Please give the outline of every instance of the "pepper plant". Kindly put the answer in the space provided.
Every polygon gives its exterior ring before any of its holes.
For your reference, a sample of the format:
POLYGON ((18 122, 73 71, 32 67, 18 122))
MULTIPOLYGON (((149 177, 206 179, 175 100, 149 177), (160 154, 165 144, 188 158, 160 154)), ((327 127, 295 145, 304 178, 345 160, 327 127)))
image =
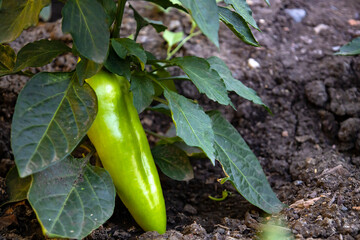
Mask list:
MULTIPOLYGON (((18 97, 12 123, 11 142, 16 168, 11 169, 6 179, 10 202, 27 199, 34 210, 44 233, 50 237, 83 238, 106 221, 113 213, 116 191, 143 230, 155 230, 161 233, 165 231, 165 225, 158 229, 146 228, 146 219, 137 215, 139 205, 127 205, 121 185, 123 181, 131 185, 124 190, 130 192, 132 187, 146 190, 137 196, 142 199, 153 199, 154 191, 162 197, 161 189, 154 190, 152 183, 136 180, 149 174, 158 178, 154 163, 149 167, 142 165, 143 160, 135 160, 136 166, 128 163, 136 156, 153 158, 163 173, 176 180, 189 180, 194 175, 188 158, 199 152, 214 164, 216 160, 221 164, 226 176, 221 182, 230 181, 245 199, 268 213, 279 212, 283 206, 272 190, 257 159, 235 128, 216 110, 205 112, 198 103, 179 94, 176 90, 174 82, 179 79, 193 82, 198 90, 210 99, 223 105, 230 105, 235 108, 228 95, 229 91, 268 109, 255 92, 233 77, 225 62, 218 57, 202 58, 194 56, 174 57, 175 52, 169 47, 167 59, 159 59, 142 47, 136 40, 139 33, 143 27, 150 25, 159 33, 166 31, 167 27, 160 22, 147 19, 139 14, 130 0, 64 0, 65 5, 62 11, 62 32, 71 34, 74 43, 69 46, 60 41, 44 39, 27 44, 16 53, 7 43, 16 39, 24 29, 37 24, 40 10, 50 4, 50 0, 0 0, 0 76, 12 74, 25 75, 31 77, 18 97), (171 117, 174 123, 175 136, 164 136, 148 131, 146 132, 162 138, 150 152, 145 151, 148 145, 146 138, 137 141, 135 136, 145 136, 144 131, 139 123, 138 114, 147 109, 160 112, 171 117), (74 70, 69 72, 41 72, 33 75, 32 68, 46 65, 61 54, 72 54, 80 59, 74 70), (120 34, 121 25, 125 8, 131 8, 137 23, 132 39, 120 34), (92 165, 89 160, 96 150, 105 168, 92 165), (186 76, 172 76, 167 70, 171 67, 180 67, 186 76), (81 158, 73 153, 81 149, 89 149, 88 153, 81 158), (95 148, 84 140, 87 132, 95 148), (120 132, 116 137, 107 128, 120 132), (121 145, 113 144, 113 139, 122 141, 121 145), (114 85, 105 85, 110 78, 114 85), (105 88, 99 90, 97 83, 105 88), (121 158, 126 158, 121 162, 116 162, 121 158)), ((242 41, 253 46, 259 46, 249 26, 259 29, 245 0, 227 0, 223 2, 214 0, 143 0, 167 9, 171 8, 189 15, 194 23, 190 35, 200 31, 219 47, 218 29, 221 21, 242 41)), ((140 212, 146 212, 151 203, 144 203, 140 212)), ((180 44, 182 39, 177 39, 172 45, 180 44)))

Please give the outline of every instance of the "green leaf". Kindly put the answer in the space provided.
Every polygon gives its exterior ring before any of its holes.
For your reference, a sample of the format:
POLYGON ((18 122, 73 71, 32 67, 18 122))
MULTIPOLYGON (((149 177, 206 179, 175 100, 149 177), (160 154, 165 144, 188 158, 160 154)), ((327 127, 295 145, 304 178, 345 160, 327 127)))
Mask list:
POLYGON ((85 58, 81 58, 81 61, 77 64, 76 68, 76 72, 79 82, 80 85, 82 86, 84 83, 85 79, 87 79, 93 76, 98 72, 100 71, 103 65, 101 64, 96 63, 93 61, 89 60, 85 58))
POLYGON ((186 9, 181 6, 182 5, 172 3, 170 0, 146 0, 146 1, 154 3, 160 6, 165 9, 169 8, 170 7, 176 8, 184 11, 187 12, 186 9))
POLYGON ((251 30, 246 22, 239 14, 228 9, 227 8, 219 7, 219 17, 221 21, 225 23, 230 30, 239 38, 245 43, 256 47, 260 46, 259 44, 253 35, 251 31, 251 30))
POLYGON ((2 4, 0 12, 0 43, 6 42, 10 42, 17 38, 21 33, 25 29, 38 23, 39 14, 42 8, 49 4, 52 1, 48 0, 5 0, 2 4))
POLYGON ((218 8, 215 0, 180 0, 183 5, 188 9, 192 17, 202 32, 218 47, 219 47, 218 33, 219 29, 218 12, 218 8))
POLYGON ((354 39, 349 43, 341 47, 339 51, 334 54, 336 55, 343 55, 347 56, 354 55, 359 55, 360 53, 360 37, 358 37, 354 39))
POLYGON ((27 67, 40 67, 49 63, 56 57, 67 52, 71 52, 71 49, 67 45, 60 41, 51 41, 44 39, 42 40, 36 41, 28 44, 23 47, 18 53, 14 71, 19 71, 27 67))
POLYGON ((15 65, 16 55, 14 51, 10 46, 6 45, 0 44, 0 76, 3 74, 11 73, 15 65))
POLYGON ((206 154, 199 148, 197 147, 193 147, 189 146, 183 141, 177 141, 179 142, 175 142, 174 145, 182 150, 186 153, 188 157, 199 158, 206 158, 206 154))
POLYGON ((135 41, 128 38, 116 38, 118 39, 113 39, 111 40, 112 46, 120 58, 124 59, 128 55, 132 55, 138 58, 141 64, 142 70, 144 70, 146 62, 147 62, 147 57, 145 52, 141 45, 135 42, 135 41))
POLYGON ((176 136, 176 128, 174 124, 173 125, 172 123, 170 127, 166 133, 167 138, 163 138, 159 140, 156 144, 157 145, 167 144, 171 144, 182 150, 186 153, 188 157, 202 158, 206 158, 206 155, 200 148, 196 147, 188 146, 180 137, 176 136))
POLYGON ((110 33, 106 19, 107 15, 102 5, 95 0, 68 0, 62 11, 63 18, 62 25, 62 32, 68 32, 71 34, 79 52, 87 58, 97 63, 102 63, 105 61, 108 51, 109 45, 110 33))
POLYGON ((43 8, 40 12, 39 17, 40 17, 42 21, 46 22, 50 20, 51 16, 51 11, 52 5, 50 2, 50 4, 43 8))
POLYGON ((112 0, 97 0, 103 7, 106 13, 106 20, 109 27, 111 27, 112 24, 116 16, 117 7, 116 6, 115 2, 112 0))
POLYGON ((150 105, 153 99, 153 97, 155 93, 154 87, 151 79, 149 79, 146 75, 142 74, 133 74, 131 77, 131 87, 130 89, 133 93, 133 103, 138 113, 141 113, 144 109, 150 105))
POLYGON ((180 58, 174 58, 171 63, 178 65, 189 77, 199 90, 201 93, 205 93, 209 98, 220 103, 220 104, 227 105, 231 104, 224 82, 216 71, 211 69, 209 63, 205 59, 197 57, 191 56, 180 58))
POLYGON ((168 30, 165 30, 163 34, 163 38, 165 39, 168 44, 169 48, 172 48, 173 46, 181 41, 182 41, 183 37, 184 37, 184 33, 182 32, 172 32, 168 30))
POLYGON ((269 111, 271 110, 263 103, 261 99, 256 93, 253 89, 247 87, 240 81, 234 78, 230 70, 227 66, 224 61, 219 58, 215 56, 213 56, 206 60, 210 63, 211 68, 218 72, 220 76, 224 81, 227 90, 236 92, 238 95, 246 99, 251 101, 256 104, 262 105, 264 107, 269 111))
POLYGON ((2 6, 2 0, 0 0, 0 10, 2 6))
POLYGON ((130 4, 130 8, 133 10, 134 16, 135 19, 137 24, 135 36, 135 41, 141 29, 149 25, 151 25, 158 33, 164 31, 167 27, 162 24, 162 22, 158 21, 154 21, 141 16, 130 4))
POLYGON ((0 207, 8 203, 16 202, 21 201, 27 199, 27 194, 30 187, 31 181, 32 180, 30 176, 29 176, 25 178, 20 178, 16 167, 14 167, 10 169, 11 170, 7 173, 6 180, 7 191, 8 196, 8 200, 0 205, 0 207))
POLYGON ((155 162, 164 174, 171 178, 175 180, 182 181, 188 181, 194 178, 194 174, 193 169, 188 157, 185 152, 173 145, 161 145, 154 147, 151 151, 154 158, 155 162))
POLYGON ((216 158, 221 164, 224 171, 241 195, 251 203, 268 213, 277 213, 283 208, 283 204, 278 199, 276 195, 272 190, 269 184, 258 160, 240 135, 232 125, 223 118, 219 112, 214 111, 209 114, 211 118, 215 135, 215 140, 216 158))
POLYGON ((57 162, 63 159, 72 152, 84 136, 95 118, 97 110, 96 95, 89 85, 85 84, 81 87, 73 76, 73 73, 50 73, 42 72, 34 76, 25 86, 18 97, 13 118, 11 132, 11 140, 12 148, 17 166, 21 177, 24 177, 40 171, 57 162))
POLYGON ((252 16, 252 12, 249 6, 246 1, 247 0, 224 0, 225 3, 232 6, 235 11, 239 14, 241 15, 241 16, 245 21, 256 29, 260 31, 259 27, 257 26, 256 22, 252 16))
POLYGON ((188 99, 172 91, 165 89, 163 94, 169 103, 169 107, 172 113, 172 118, 176 126, 176 131, 177 135, 183 139, 187 145, 192 146, 200 147, 207 155, 209 157, 213 164, 215 164, 215 159, 213 143, 214 143, 214 134, 212 129, 211 122, 210 118, 205 114, 203 110, 199 105, 194 103, 188 99))
POLYGON ((150 52, 145 50, 146 56, 147 56, 147 60, 157 60, 157 59, 154 55, 154 54, 150 52))
POLYGON ((151 110, 157 112, 162 113, 170 117, 171 117, 171 112, 168 106, 164 104, 161 103, 155 106, 150 106, 146 108, 149 110, 151 110))
POLYGON ((123 76, 129 80, 130 80, 131 76, 130 62, 126 58, 125 60, 120 58, 116 53, 112 47, 110 47, 109 54, 107 59, 104 64, 107 70, 120 76, 123 76))
POLYGON ((81 159, 75 159, 70 156, 53 166, 39 173, 33 174, 33 181, 29 191, 28 197, 29 201, 35 212, 45 234, 50 237, 74 238, 81 239, 85 237, 109 219, 113 212, 115 203, 115 189, 111 177, 105 169, 91 166, 81 159))

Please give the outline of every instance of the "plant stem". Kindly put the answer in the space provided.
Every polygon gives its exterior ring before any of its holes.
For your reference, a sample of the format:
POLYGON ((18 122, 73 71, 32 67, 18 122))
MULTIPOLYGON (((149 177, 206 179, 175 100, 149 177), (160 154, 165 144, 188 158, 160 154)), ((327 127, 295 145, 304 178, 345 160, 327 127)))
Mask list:
POLYGON ((29 77, 34 77, 32 76, 36 75, 31 72, 27 70, 25 71, 19 71, 14 74, 16 74, 29 77))
POLYGON ((182 80, 189 81, 190 79, 186 76, 175 76, 173 77, 160 78, 157 80, 161 81, 172 80, 182 80))
POLYGON ((168 60, 176 53, 177 53, 184 44, 193 37, 194 37, 201 34, 201 31, 197 31, 197 32, 189 34, 188 36, 181 41, 173 51, 169 54, 168 55, 166 59, 167 60, 168 60))
POLYGON ((164 68, 175 66, 173 65, 168 64, 170 65, 165 65, 151 71, 148 73, 153 73, 162 69, 166 69, 164 68))
POLYGON ((114 27, 112 33, 112 37, 115 38, 119 38, 120 36, 120 30, 122 22, 125 6, 127 0, 118 0, 118 4, 116 18, 114 27))
POLYGON ((158 102, 163 103, 163 104, 168 105, 168 102, 165 100, 161 98, 157 97, 153 97, 154 100, 158 102))
POLYGON ((165 141, 166 137, 165 136, 158 134, 150 130, 146 129, 144 129, 146 133, 160 139, 164 139, 165 141))

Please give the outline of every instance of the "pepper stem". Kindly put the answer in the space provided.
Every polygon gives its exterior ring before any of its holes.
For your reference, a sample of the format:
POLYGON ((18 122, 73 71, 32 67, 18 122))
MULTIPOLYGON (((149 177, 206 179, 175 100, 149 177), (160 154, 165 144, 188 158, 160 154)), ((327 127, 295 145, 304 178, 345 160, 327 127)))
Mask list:
POLYGON ((119 38, 120 36, 120 30, 122 22, 124 11, 127 0, 118 0, 118 4, 116 16, 115 24, 113 28, 112 35, 113 38, 119 38))

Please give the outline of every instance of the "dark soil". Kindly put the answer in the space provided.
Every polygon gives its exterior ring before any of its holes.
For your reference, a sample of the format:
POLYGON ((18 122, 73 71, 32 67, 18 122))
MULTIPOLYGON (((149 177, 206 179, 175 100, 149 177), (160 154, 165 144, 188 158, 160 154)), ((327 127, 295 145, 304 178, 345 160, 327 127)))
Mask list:
MULTIPOLYGON (((214 168, 208 160, 192 160, 196 178, 188 182, 178 182, 161 175, 168 216, 168 231, 162 237, 153 232, 143 233, 119 200, 112 218, 86 239, 252 239, 260 236, 267 220, 276 219, 283 224, 275 228, 287 238, 310 239, 360 239, 360 154, 360 57, 333 56, 337 48, 360 34, 360 2, 356 0, 339 1, 335 0, 308 1, 304 0, 273 0, 269 9, 262 0, 250 0, 251 6, 262 32, 254 32, 262 47, 256 48, 243 44, 222 24, 220 32, 220 52, 204 37, 198 37, 185 44, 179 55, 218 56, 225 60, 236 78, 255 90, 272 111, 274 115, 269 115, 264 109, 234 95, 230 96, 238 111, 231 108, 217 105, 198 93, 194 86, 186 82, 180 83, 181 91, 185 96, 197 99, 206 109, 219 108, 237 129, 258 157, 273 189, 281 201, 289 206, 276 216, 269 216, 244 200, 230 184, 221 185, 216 181, 223 176, 221 167, 217 164, 214 168), (293 8, 303 8, 307 14, 301 22, 295 22, 284 10, 293 8), (209 200, 208 195, 219 197, 225 188, 233 193, 223 202, 209 200), (247 61, 252 58, 260 64, 260 68, 251 68, 247 61)), ((7 172, 14 163, 10 147, 10 126, 16 98, 27 79, 18 76, 0 78, 0 201, 6 198, 4 179, 7 172)), ((4 206, 0 210, 0 239, 42 239, 42 234, 34 213, 26 202, 4 206)), ((12 46, 18 49, 27 42, 42 38, 60 39, 69 43, 70 37, 62 35, 58 23, 46 23, 26 31, 12 46)), ((174 12, 167 15, 134 2, 135 7, 149 18, 161 20, 174 31, 189 30, 189 23, 186 17, 174 12)), ((159 57, 165 57, 165 42, 150 28, 146 28, 138 38, 147 50, 154 52, 159 57)), ((145 127, 157 132, 165 132, 170 120, 158 114, 144 113, 142 119, 145 127)), ((71 56, 63 56, 44 68, 53 71, 72 69, 76 62, 71 56)), ((127 12, 122 36, 132 33, 135 25, 130 17, 132 12, 127 12)))

